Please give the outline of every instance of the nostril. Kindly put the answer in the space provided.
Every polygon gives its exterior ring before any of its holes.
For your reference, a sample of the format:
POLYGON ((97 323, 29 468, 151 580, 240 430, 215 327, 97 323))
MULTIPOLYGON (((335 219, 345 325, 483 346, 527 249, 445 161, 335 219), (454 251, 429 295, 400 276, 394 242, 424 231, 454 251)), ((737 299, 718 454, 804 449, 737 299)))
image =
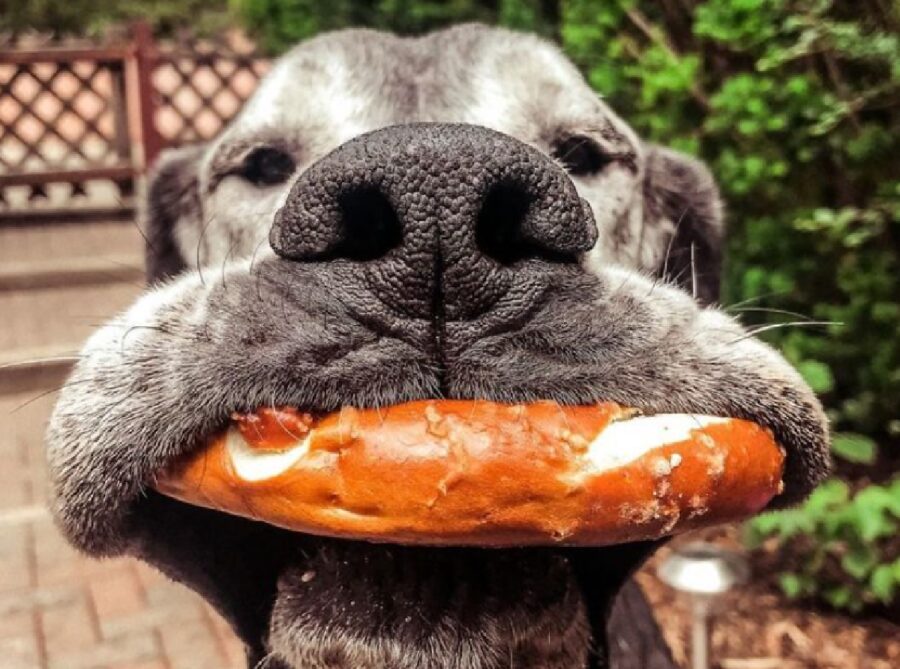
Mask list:
POLYGON ((338 203, 341 213, 341 239, 331 250, 329 255, 334 258, 341 258, 358 261, 374 260, 384 256, 391 250, 399 246, 402 240, 402 228, 396 211, 385 195, 377 187, 371 186, 347 191, 338 196, 338 203))
POLYGON ((557 263, 568 263, 577 262, 574 255, 555 251, 530 239, 526 232, 526 223, 534 198, 523 186, 513 183, 498 183, 490 189, 482 204, 476 223, 476 242, 481 253, 504 265, 510 265, 523 260, 538 258, 557 263))

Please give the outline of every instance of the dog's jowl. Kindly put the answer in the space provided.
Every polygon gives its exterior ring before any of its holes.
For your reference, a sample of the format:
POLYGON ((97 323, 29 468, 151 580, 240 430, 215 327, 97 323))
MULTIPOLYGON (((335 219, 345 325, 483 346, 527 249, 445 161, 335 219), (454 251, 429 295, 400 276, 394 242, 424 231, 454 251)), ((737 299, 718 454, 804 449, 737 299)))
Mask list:
POLYGON ((723 232, 722 209, 709 172, 692 159, 644 142, 602 102, 554 47, 533 37, 477 26, 464 26, 414 39, 357 30, 325 35, 297 47, 279 62, 237 119, 214 142, 165 154, 154 173, 147 208, 149 292, 90 339, 53 415, 48 436, 56 518, 69 540, 92 555, 135 554, 200 593, 230 622, 247 647, 249 662, 272 668, 397 669, 467 669, 673 666, 644 600, 628 578, 656 544, 596 548, 422 548, 319 538, 185 504, 153 492, 154 474, 225 426, 233 412, 283 405, 321 413, 345 406, 378 407, 423 398, 487 399, 506 402, 552 400, 570 405, 609 400, 650 412, 693 412, 750 419, 771 429, 787 452, 784 491, 772 504, 781 506, 801 500, 827 471, 827 429, 820 405, 788 363, 715 307, 723 232))

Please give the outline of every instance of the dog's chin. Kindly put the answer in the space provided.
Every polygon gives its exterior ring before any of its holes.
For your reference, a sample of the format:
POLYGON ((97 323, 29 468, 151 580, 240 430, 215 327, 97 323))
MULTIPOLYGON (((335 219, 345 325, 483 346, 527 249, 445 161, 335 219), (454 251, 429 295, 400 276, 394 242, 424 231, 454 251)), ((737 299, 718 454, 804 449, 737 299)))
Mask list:
POLYGON ((269 629, 268 652, 289 667, 379 668, 414 669, 449 666, 476 669, 504 666, 553 669, 585 666, 591 635, 582 594, 572 565, 563 553, 548 550, 428 548, 324 540, 284 569, 277 580, 277 592, 269 629))

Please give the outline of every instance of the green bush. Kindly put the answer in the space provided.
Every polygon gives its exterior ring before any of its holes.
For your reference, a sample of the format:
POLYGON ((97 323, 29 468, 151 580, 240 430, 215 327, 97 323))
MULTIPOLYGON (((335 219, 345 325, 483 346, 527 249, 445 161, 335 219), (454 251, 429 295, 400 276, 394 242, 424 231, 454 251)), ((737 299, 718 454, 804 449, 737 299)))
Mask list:
POLYGON ((227 7, 227 0, 11 0, 0 5, 0 34, 7 33, 14 36, 29 30, 47 33, 59 38, 75 35, 95 37, 104 33, 107 28, 137 19, 144 19, 149 21, 157 34, 170 34, 180 28, 189 27, 196 33, 216 33, 227 27, 231 17, 224 11, 227 7))
POLYGON ((332 0, 327 3, 329 11, 322 11, 324 3, 319 0, 232 0, 231 6, 236 9, 248 29, 255 34, 262 49, 271 53, 282 52, 300 40, 324 31, 357 24, 368 24, 362 5, 351 0, 332 0))
POLYGON ((231 0, 231 6, 243 20, 248 29, 256 35, 265 50, 275 53, 285 50, 301 39, 322 31, 351 26, 364 26, 389 30, 402 34, 418 33, 462 21, 499 22, 509 26, 547 33, 558 21, 558 9, 555 2, 541 2, 537 0, 443 0, 332 0, 326 3, 315 0, 231 0))
POLYGON ((747 524, 745 533, 747 545, 757 548, 773 538, 781 547, 783 571, 779 575, 779 585, 789 598, 820 597, 836 608, 857 612, 867 605, 891 605, 900 591, 900 477, 888 486, 870 485, 853 495, 844 481, 832 480, 820 486, 803 506, 796 509, 761 515, 747 524))

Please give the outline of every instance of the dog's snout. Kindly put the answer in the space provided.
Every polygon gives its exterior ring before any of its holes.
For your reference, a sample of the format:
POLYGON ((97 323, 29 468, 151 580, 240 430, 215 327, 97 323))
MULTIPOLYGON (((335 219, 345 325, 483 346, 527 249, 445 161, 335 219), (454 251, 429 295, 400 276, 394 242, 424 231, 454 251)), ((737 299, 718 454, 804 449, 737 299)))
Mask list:
POLYGON ((597 232, 589 206, 580 197, 565 173, 541 152, 509 136, 476 126, 428 123, 396 126, 369 133, 346 143, 306 170, 293 186, 283 207, 276 215, 270 238, 273 248, 282 257, 298 261, 340 261, 358 263, 370 291, 400 314, 420 318, 432 317, 437 307, 448 319, 468 319, 487 311, 511 287, 513 266, 525 262, 549 263, 572 262, 595 244, 597 232))

